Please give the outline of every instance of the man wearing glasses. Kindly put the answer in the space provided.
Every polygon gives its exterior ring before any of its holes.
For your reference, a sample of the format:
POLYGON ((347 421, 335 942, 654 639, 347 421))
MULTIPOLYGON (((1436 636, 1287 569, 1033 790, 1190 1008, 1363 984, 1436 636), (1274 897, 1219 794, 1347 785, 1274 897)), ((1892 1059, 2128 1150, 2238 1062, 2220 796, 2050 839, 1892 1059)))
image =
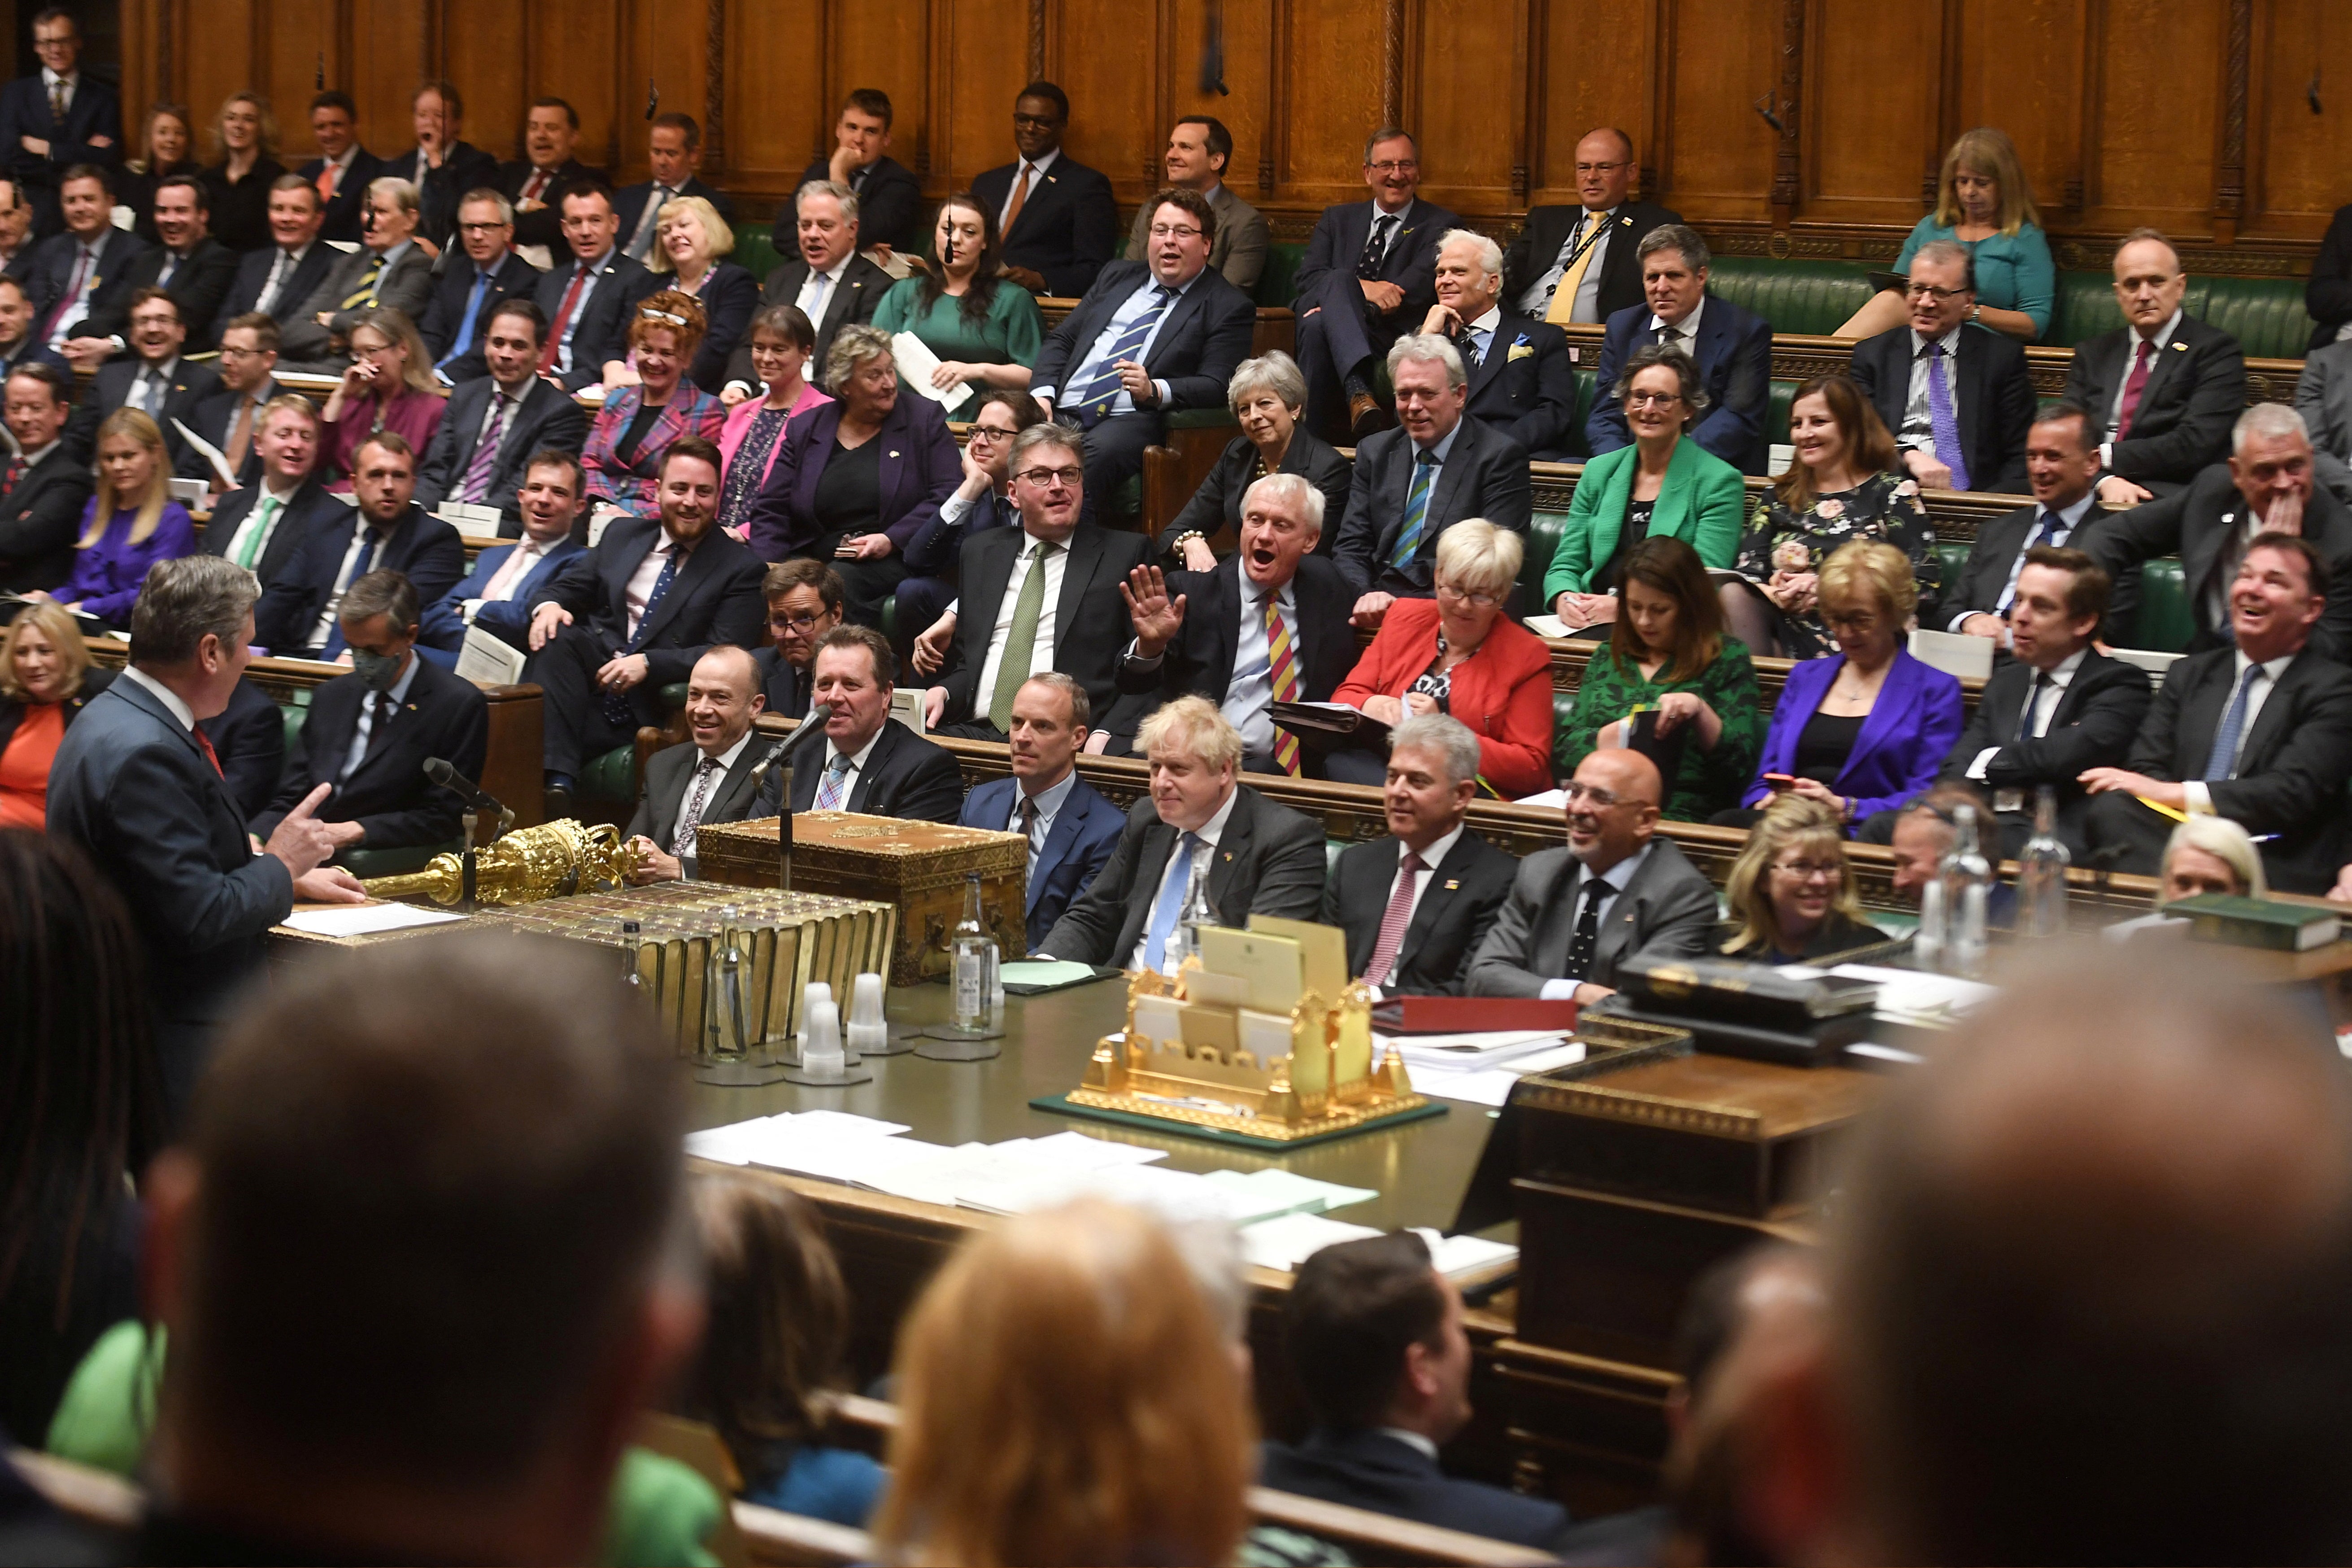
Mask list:
POLYGON ((1433 276, 1440 237, 1463 224, 1457 215, 1417 200, 1420 168, 1416 141, 1404 130, 1383 127, 1368 139, 1362 165, 1370 200, 1328 206, 1318 220, 1296 278, 1297 359, 1308 378, 1307 421, 1320 434, 1345 429, 1360 439, 1390 422, 1372 387, 1377 361, 1398 337, 1411 331, 1436 302, 1433 276))
POLYGON ((1031 392, 1048 415, 1082 432, 1088 516, 1117 498, 1118 488, 1141 469, 1143 451, 1161 438, 1167 412, 1224 405, 1226 383, 1251 348, 1255 312, 1252 300, 1207 266, 1218 227, 1214 211, 1199 193, 1170 186, 1149 203, 1146 261, 1122 260, 1107 265, 1076 309, 1047 337, 1031 375, 1031 392))
POLYGON ((765 711, 796 721, 806 717, 810 703, 816 644, 844 620, 845 587, 837 572, 822 561, 804 556, 787 559, 768 567, 762 584, 772 646, 755 650, 753 658, 760 675, 765 711))
POLYGON ((1067 156, 1061 145, 1071 115, 1067 95, 1052 81, 1029 82, 1015 100, 1013 127, 1018 159, 974 176, 971 189, 983 205, 996 214, 1007 277, 1033 293, 1063 297, 1083 296, 1092 286, 1118 244, 1116 206, 1109 179, 1067 156))
POLYGON ((1505 295, 1527 316, 1561 325, 1572 322, 1599 323, 1643 300, 1643 283, 1637 251, 1641 240, 1659 225, 1681 223, 1680 214, 1628 195, 1638 169, 1631 137, 1612 127, 1590 132, 1575 147, 1574 165, 1580 205, 1532 206, 1507 258, 1505 295))
POLYGON ((1924 489, 2023 494, 2027 489, 2025 446, 2036 403, 2021 343, 2008 335, 1974 323, 1978 310, 1969 252, 1954 241, 1930 241, 1914 256, 1909 272, 1907 324, 1858 342, 1853 351, 1852 376, 1896 438, 1903 468, 1924 489))
POLYGON ((494 189, 481 188, 469 192, 459 205, 457 227, 465 259, 450 257, 418 329, 442 380, 448 384, 489 374, 480 342, 491 312, 507 299, 533 293, 539 272, 511 248, 514 237, 514 207, 509 199, 494 189))
POLYGON ((981 396, 961 458, 963 480, 907 545, 904 554, 908 574, 896 588, 897 626, 908 629, 928 627, 914 642, 910 665, 916 673, 926 676, 938 672, 955 626, 956 569, 965 540, 988 530, 1019 526, 1020 511, 1011 496, 1010 461, 1014 439, 1024 430, 1043 421, 1044 414, 1025 390, 992 389, 981 396))

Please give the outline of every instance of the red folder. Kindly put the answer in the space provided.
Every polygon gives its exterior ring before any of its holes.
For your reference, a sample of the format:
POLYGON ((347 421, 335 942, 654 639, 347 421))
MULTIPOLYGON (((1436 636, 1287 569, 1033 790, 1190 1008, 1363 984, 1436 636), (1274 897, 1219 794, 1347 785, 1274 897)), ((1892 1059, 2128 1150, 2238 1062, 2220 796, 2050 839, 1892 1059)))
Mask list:
POLYGON ((1372 1014, 1375 1029, 1387 1034, 1446 1034, 1523 1030, 1574 1030, 1579 1016, 1579 1004, 1568 999, 1417 995, 1391 998, 1376 1004, 1372 1014))

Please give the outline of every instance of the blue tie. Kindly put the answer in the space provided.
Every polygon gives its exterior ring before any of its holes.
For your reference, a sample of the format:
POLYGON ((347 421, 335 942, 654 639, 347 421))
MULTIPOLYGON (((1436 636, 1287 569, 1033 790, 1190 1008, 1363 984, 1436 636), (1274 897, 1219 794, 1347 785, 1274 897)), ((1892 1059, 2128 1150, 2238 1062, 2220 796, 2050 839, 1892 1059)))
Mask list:
POLYGON ((1950 470, 1952 489, 1964 491, 1971 488, 1958 435, 1956 414, 1940 364, 1946 352, 1940 343, 1931 342, 1926 351, 1929 357, 1928 374, 1929 412, 1931 431, 1937 456, 1950 470))
POLYGON ((1428 450, 1416 453, 1416 465, 1407 500, 1403 521, 1391 556, 1391 563, 1400 568, 1409 565, 1417 555, 1423 531, 1434 469, 1438 465, 1436 456, 1428 450))
POLYGON ((1189 888, 1193 856, 1200 840, 1193 832, 1182 832, 1171 863, 1172 868, 1155 907, 1146 949, 1146 969, 1156 973, 1163 971, 1167 944, 1175 932, 1189 888))
POLYGON ((1121 333, 1104 354, 1098 370, 1083 392, 1074 402, 1083 416, 1097 420, 1109 416, 1111 405, 1122 390, 1118 365, 1120 361, 1135 359, 1175 295, 1175 290, 1164 285, 1155 287, 1150 303, 1121 333))
MULTIPOLYGON (((674 582, 678 560, 678 551, 673 546, 656 578, 635 631, 623 650, 624 655, 636 653, 646 639, 653 626, 655 612, 674 582)), ((627 693, 607 689, 602 699, 601 709, 607 721, 616 725, 625 724, 629 717, 630 706, 627 693)))
MULTIPOLYGON (((370 571, 382 536, 373 528, 362 528, 361 546, 349 576, 341 586, 347 592, 351 583, 355 582, 370 571)), ((338 658, 348 646, 341 633, 339 616, 324 646, 320 658, 331 662, 338 658)))
POLYGON ((2054 535, 2059 521, 2057 516, 2045 509, 2039 511, 2036 523, 2031 531, 2019 555, 2017 568, 1995 614, 2004 621, 2008 618, 2015 595, 2017 576, 2021 575, 2026 555, 2033 549, 2051 540, 2054 535))
POLYGON ((2263 669, 2260 664, 2250 661, 2217 730, 2202 776, 2205 780, 2226 780, 2231 776, 2246 721, 2252 687, 2263 669))
POLYGON ((478 268, 475 283, 470 292, 457 335, 451 349, 437 363, 437 367, 445 367, 453 361, 464 355, 471 347, 475 331, 477 315, 490 280, 488 276, 478 268))

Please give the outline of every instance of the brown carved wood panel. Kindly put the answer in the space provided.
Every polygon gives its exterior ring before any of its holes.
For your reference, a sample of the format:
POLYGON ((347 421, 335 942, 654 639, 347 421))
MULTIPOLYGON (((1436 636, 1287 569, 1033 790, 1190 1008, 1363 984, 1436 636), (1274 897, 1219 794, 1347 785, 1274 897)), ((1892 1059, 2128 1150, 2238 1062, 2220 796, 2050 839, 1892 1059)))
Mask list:
POLYGON ((1807 216, 1828 221, 1910 226, 1921 212, 1920 187, 1923 171, 1935 168, 1940 153, 1937 5, 1924 3, 1890 6, 1870 0, 1811 0, 1805 21, 1805 80, 1816 86, 1802 96, 1801 160, 1803 209, 1807 216))
POLYGON ((2179 4, 2177 0, 2095 0, 2088 73, 2095 86, 2086 105, 2096 112, 2085 140, 2092 152, 2082 225, 2110 232, 2147 224, 2194 233, 2201 230, 2212 203, 2223 81, 2226 3, 2179 4))
POLYGON ((2336 209, 2352 199, 2352 8, 2336 0, 2265 0, 2253 7, 2249 102, 2247 216, 2242 234, 2316 239, 2336 209))
MULTIPOLYGON (((2083 67, 2086 32, 2085 0, 1973 0, 1960 6, 1952 131, 1990 124, 2004 128, 2016 144, 2045 226, 2061 226, 2084 201, 2086 143, 2092 114, 2083 67)), ((1943 148, 1931 153, 1938 166, 1943 148)))
POLYGON ((1766 216, 1778 134, 1752 105, 1778 84, 1782 21, 1780 0, 1662 0, 1666 14, 1660 88, 1664 97, 1664 143, 1659 153, 1666 186, 1661 197, 1695 223, 1716 217, 1756 219, 1766 216))
POLYGON ((1649 170, 1658 163, 1654 112, 1657 100, 1654 73, 1659 0, 1593 0, 1580 6, 1538 6, 1541 83, 1531 145, 1530 205, 1575 202, 1574 153, 1579 140, 1597 127, 1618 127, 1635 141, 1637 159, 1649 170))

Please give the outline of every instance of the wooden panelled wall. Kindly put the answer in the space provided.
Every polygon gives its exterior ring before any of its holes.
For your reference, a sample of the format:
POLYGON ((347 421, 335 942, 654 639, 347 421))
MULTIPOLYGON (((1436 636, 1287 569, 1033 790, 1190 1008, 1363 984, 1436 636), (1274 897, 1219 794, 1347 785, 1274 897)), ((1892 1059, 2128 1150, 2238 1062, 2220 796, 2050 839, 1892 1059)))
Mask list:
POLYGON ((1821 255, 1880 253, 1917 218, 1942 149, 1961 128, 1998 123, 2017 139, 2053 234, 2079 237, 2095 266, 2100 237, 2158 224, 2196 246, 2236 247, 2251 272, 2295 267, 2352 187, 2352 11, 2342 0, 122 0, 128 103, 174 96, 206 116, 231 89, 257 87, 276 100, 289 163, 309 151, 301 110, 320 72, 359 100, 366 144, 387 153, 410 144, 406 99, 420 77, 447 75, 467 98, 467 138, 507 157, 530 98, 561 92, 582 112, 583 157, 642 179, 648 89, 710 127, 705 175, 765 211, 828 142, 833 107, 850 87, 880 86, 896 103, 895 154, 940 195, 1010 157, 1010 100, 1034 73, 1060 81, 1075 102, 1069 153, 1110 174, 1124 203, 1152 189, 1164 128, 1179 112, 1215 112, 1239 142, 1229 181, 1296 237, 1328 202, 1360 197, 1360 141, 1374 123, 1399 121, 1422 133, 1428 195, 1501 229, 1530 203, 1570 200, 1575 141, 1594 124, 1620 124, 1638 139, 1644 185, 1733 249, 1821 255))

